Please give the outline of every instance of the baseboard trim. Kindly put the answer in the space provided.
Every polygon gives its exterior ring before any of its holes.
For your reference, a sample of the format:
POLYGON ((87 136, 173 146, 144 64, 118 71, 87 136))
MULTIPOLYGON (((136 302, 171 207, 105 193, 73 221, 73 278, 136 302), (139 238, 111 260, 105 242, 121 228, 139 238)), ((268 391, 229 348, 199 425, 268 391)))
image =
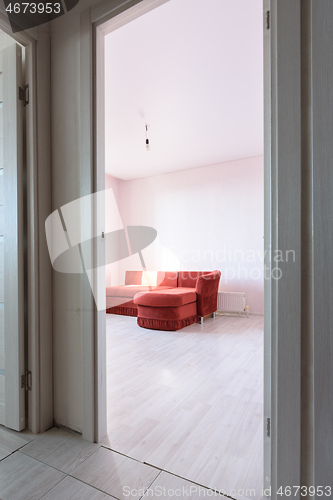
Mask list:
MULTIPOLYGON (((242 312, 241 313, 235 312, 228 312, 218 311, 217 310, 216 315, 223 316, 230 316, 247 318, 247 314, 242 312)), ((262 313, 258 313, 254 312, 256 313, 249 313, 249 316, 262 316, 263 318, 264 314, 262 313)))

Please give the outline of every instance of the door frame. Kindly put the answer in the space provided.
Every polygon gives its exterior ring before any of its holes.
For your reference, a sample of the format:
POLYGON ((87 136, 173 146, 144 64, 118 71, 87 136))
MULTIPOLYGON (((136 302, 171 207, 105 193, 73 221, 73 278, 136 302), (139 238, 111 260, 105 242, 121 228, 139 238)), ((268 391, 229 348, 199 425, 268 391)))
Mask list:
POLYGON ((0 28, 18 43, 25 48, 24 75, 24 82, 29 85, 29 103, 26 107, 25 128, 25 138, 26 202, 27 220, 26 235, 27 239, 25 296, 27 315, 27 322, 25 335, 27 358, 26 369, 31 372, 31 390, 27 391, 28 417, 27 428, 34 434, 45 431, 53 426, 53 389, 52 348, 52 269, 44 235, 45 220, 52 211, 51 190, 50 136, 50 40, 48 24, 20 32, 13 33, 5 11, 5 5, 0 5, 0 28), (37 168, 42 164, 44 168, 37 168), (40 303, 43 296, 43 305, 40 303))
MULTIPOLYGON (((301 313, 302 299, 301 272, 301 222, 302 218, 301 187, 302 156, 301 145, 301 0, 296 0, 292 3, 279 0, 264 0, 265 44, 264 50, 265 96, 265 149, 264 153, 265 191, 265 264, 270 274, 278 267, 284 279, 265 281, 264 301, 265 377, 264 412, 265 416, 264 435, 264 486, 272 488, 272 498, 278 498, 276 493, 280 487, 301 485, 301 313), (275 262, 273 258, 278 249, 285 255, 288 250, 296 251, 296 261, 291 264, 287 262, 275 262)), ((299 491, 295 498, 300 498, 299 491)))
MULTIPOLYGON (((265 280, 264 294, 265 298, 265 396, 264 452, 265 488, 272 486, 272 492, 279 486, 290 486, 300 479, 300 412, 301 344, 300 333, 301 311, 301 270, 300 265, 301 235, 300 231, 301 209, 300 175, 301 171, 301 108, 300 104, 301 0, 294 0, 292 7, 289 2, 278 0, 264 0, 264 24, 269 9, 270 13, 269 26, 264 27, 265 121, 264 173, 265 177, 265 249, 272 253, 275 249, 286 250, 295 250, 298 258, 292 267, 283 263, 273 264, 286 274, 284 280, 265 280)), ((81 149, 87 153, 87 174, 90 174, 92 192, 104 189, 104 155, 103 146, 99 140, 104 129, 103 87, 104 39, 106 33, 144 13, 144 8, 154 5, 153 0, 112 1, 104 0, 97 5, 82 12, 80 33, 81 87, 81 122, 88 124, 81 131, 81 149)), ((105 313, 96 312, 95 317, 95 328, 93 333, 88 327, 83 333, 83 347, 86 378, 84 382, 84 408, 94 409, 84 423, 83 436, 89 440, 100 442, 106 433, 106 398, 105 313), (94 382, 87 380, 94 373, 94 382)), ((264 261, 270 272, 273 265, 267 253, 264 261)))

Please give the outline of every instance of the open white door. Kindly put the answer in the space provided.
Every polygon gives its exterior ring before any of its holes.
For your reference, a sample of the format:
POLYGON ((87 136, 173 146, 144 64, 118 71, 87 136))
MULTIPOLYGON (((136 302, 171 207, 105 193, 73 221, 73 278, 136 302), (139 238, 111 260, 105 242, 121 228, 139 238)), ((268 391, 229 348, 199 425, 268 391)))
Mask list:
POLYGON ((0 171, 0 423, 12 429, 19 431, 25 427, 25 395, 24 346, 24 268, 23 197, 23 112, 24 102, 19 99, 19 87, 23 88, 22 79, 22 48, 11 40, 0 52, 0 102, 0 171))

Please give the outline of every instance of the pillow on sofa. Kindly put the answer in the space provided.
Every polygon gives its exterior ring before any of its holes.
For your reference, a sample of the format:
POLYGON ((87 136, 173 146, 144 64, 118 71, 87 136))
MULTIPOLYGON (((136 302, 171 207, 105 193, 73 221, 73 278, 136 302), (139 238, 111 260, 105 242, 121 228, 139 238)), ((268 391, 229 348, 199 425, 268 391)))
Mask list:
POLYGON ((210 271, 181 271, 180 273, 179 271, 178 283, 178 287, 195 288, 196 286, 196 282, 199 276, 201 276, 210 273, 210 271))
POLYGON ((142 279, 143 271, 126 271, 125 276, 125 285, 141 285, 142 283, 142 279))
POLYGON ((157 286, 165 286, 173 288, 177 287, 178 276, 178 272, 174 272, 166 271, 167 272, 162 271, 158 271, 157 276, 157 286))
POLYGON ((150 286, 155 287, 157 282, 157 271, 143 271, 141 284, 144 286, 150 286))

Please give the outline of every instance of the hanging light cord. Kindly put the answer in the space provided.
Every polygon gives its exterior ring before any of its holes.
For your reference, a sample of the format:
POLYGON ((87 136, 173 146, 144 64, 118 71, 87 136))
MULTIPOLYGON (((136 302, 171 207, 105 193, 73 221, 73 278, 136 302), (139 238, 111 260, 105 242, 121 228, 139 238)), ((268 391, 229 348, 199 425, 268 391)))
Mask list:
POLYGON ((146 143, 146 150, 149 151, 150 149, 150 142, 148 136, 148 126, 146 123, 145 127, 146 143))

